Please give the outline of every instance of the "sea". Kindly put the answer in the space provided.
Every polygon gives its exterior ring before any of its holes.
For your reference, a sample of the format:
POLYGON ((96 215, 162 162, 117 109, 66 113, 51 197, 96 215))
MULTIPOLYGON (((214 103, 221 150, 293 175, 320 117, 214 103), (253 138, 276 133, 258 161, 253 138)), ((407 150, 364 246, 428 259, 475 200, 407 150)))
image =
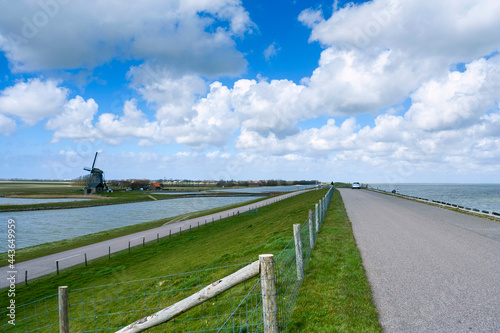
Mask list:
POLYGON ((404 183, 391 184, 385 183, 368 183, 369 187, 390 192, 395 189, 401 194, 454 204, 474 209, 500 213, 500 184, 448 184, 404 183))

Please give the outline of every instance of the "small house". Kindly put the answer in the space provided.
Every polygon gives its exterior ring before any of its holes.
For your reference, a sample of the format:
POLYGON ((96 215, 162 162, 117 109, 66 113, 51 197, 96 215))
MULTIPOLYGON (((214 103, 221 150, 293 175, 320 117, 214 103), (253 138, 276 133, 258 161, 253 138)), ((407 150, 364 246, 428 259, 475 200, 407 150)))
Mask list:
POLYGON ((150 191, 151 190, 161 191, 162 189, 161 185, 159 183, 153 182, 149 187, 150 191))

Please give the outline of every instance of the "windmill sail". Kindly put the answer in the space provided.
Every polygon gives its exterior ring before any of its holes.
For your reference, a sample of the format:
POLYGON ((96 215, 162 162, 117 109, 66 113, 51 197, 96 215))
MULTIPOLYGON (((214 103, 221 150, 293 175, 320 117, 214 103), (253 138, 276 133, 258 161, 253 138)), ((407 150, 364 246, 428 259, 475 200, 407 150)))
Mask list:
POLYGON ((99 152, 96 152, 92 166, 92 169, 94 169, 95 164, 98 153, 99 152))

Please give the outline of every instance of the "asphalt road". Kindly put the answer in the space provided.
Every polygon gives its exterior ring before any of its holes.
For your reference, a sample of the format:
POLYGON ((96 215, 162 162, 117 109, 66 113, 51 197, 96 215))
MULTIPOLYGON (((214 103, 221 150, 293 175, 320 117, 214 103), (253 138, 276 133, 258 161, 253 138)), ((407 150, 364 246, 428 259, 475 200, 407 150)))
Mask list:
POLYGON ((221 219, 225 218, 260 207, 306 192, 307 190, 287 193, 277 197, 271 198, 255 203, 196 218, 173 223, 160 227, 101 242, 78 248, 15 264, 14 271, 7 266, 0 268, 0 289, 8 286, 10 282, 6 279, 12 275, 16 277, 16 283, 25 282, 25 271, 29 280, 45 275, 56 272, 57 267, 56 262, 60 270, 85 262, 85 255, 88 261, 108 255, 110 250, 112 253, 125 250, 130 246, 133 247, 145 243, 157 240, 157 237, 163 238, 181 232, 188 232, 190 228, 202 227, 205 224, 216 222, 221 219))
POLYGON ((392 196, 364 190, 340 189, 349 219, 352 223, 354 234, 372 290, 376 306, 385 332, 500 332, 500 223, 392 196))

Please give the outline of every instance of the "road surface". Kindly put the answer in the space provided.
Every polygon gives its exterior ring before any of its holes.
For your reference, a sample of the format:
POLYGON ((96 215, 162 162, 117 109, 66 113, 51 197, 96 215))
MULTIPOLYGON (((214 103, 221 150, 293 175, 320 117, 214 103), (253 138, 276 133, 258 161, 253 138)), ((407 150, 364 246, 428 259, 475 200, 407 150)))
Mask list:
POLYGON ((354 234, 372 290, 376 306, 385 332, 500 332, 500 223, 443 209, 421 203, 379 193, 363 190, 340 189, 349 219, 352 223, 354 234))
POLYGON ((9 286, 8 276, 15 275, 16 283, 25 282, 25 273, 27 271, 28 281, 41 276, 56 272, 57 266, 61 270, 75 265, 85 263, 85 255, 88 261, 108 255, 110 250, 112 253, 125 250, 130 246, 135 246, 152 241, 156 241, 158 236, 161 238, 181 232, 187 232, 190 228, 195 228, 209 223, 241 213, 260 207, 309 191, 310 190, 304 190, 287 193, 273 198, 271 198, 255 203, 196 218, 168 224, 164 226, 93 244, 78 248, 15 264, 14 271, 7 266, 0 268, 0 289, 9 286))

